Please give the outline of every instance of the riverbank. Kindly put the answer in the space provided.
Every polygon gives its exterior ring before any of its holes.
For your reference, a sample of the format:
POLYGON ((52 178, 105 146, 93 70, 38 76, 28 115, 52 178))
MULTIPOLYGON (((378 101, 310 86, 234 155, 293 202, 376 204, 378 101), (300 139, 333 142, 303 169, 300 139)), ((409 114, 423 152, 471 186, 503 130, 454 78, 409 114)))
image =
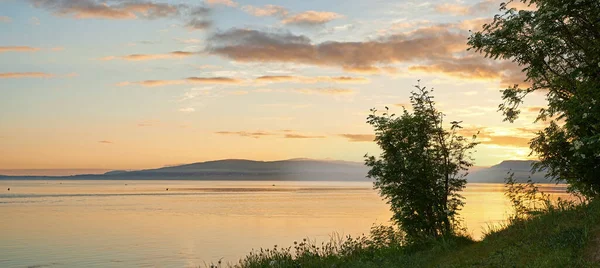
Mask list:
POLYGON ((425 242, 419 245, 407 246, 403 245, 401 233, 388 227, 374 228, 373 233, 367 237, 335 239, 328 243, 316 246, 307 241, 301 241, 288 248, 275 248, 252 253, 235 266, 244 268, 265 267, 596 267, 600 266, 600 201, 589 204, 570 207, 556 207, 528 219, 512 220, 502 226, 491 227, 489 231, 481 241, 474 241, 467 237, 458 237, 442 240, 425 242))

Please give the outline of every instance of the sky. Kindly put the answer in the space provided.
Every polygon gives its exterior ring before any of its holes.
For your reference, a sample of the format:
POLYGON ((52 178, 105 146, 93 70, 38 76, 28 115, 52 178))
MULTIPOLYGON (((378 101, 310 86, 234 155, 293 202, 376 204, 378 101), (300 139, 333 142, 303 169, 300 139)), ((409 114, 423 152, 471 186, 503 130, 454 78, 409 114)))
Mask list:
MULTIPOLYGON (((0 0, 0 169, 141 169, 227 158, 270 160, 305 158, 363 161, 365 153, 376 155, 381 152, 373 141, 373 129, 365 122, 370 109, 387 107, 398 113, 409 104, 409 96, 416 83, 433 89, 438 108, 446 114, 446 121, 461 120, 467 134, 479 132, 479 145, 475 154, 477 166, 490 166, 505 159, 530 159, 527 142, 542 125, 533 123, 538 110, 545 105, 544 94, 534 95, 524 103, 521 118, 514 123, 505 122, 497 108, 501 101, 501 89, 524 80, 521 68, 508 61, 493 61, 467 49, 468 31, 477 31, 497 13, 501 1, 487 0, 442 1, 342 0, 265 1, 227 0, 185 1, 113 0, 0 0)), ((514 8, 531 8, 514 3, 514 8)))

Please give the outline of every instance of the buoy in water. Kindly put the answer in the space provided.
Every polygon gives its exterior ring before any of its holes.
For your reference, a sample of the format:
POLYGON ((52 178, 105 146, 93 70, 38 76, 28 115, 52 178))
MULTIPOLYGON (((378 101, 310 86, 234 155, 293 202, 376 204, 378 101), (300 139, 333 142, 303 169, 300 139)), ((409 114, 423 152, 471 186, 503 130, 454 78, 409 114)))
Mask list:
POLYGON ((8 191, 10 191, 10 188, 8 188, 8 191))

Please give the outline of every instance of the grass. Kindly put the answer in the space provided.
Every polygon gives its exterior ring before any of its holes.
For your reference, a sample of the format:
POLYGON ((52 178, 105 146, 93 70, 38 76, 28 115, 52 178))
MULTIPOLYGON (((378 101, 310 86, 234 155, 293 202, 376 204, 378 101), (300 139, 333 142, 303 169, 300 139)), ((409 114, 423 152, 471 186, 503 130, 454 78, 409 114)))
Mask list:
POLYGON ((401 232, 392 227, 378 226, 373 228, 370 235, 353 238, 348 236, 344 237, 334 236, 329 242, 318 245, 307 240, 302 240, 287 248, 276 247, 252 252, 233 267, 245 268, 274 267, 284 268, 291 267, 450 267, 600 267, 600 211, 600 202, 564 207, 552 207, 537 215, 524 219, 512 219, 506 224, 490 231, 482 241, 474 241, 467 237, 460 236, 408 245, 404 240, 401 232))

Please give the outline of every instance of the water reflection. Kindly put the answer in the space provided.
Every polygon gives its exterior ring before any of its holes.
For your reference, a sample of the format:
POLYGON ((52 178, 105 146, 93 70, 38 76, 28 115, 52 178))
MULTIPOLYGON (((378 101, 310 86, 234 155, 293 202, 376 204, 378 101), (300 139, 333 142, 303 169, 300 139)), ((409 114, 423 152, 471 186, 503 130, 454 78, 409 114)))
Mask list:
MULTIPOLYGON (((270 182, 151 181, 0 181, 0 189, 12 189, 0 194, 0 237, 0 267, 15 267, 47 265, 54 267, 73 267, 174 266, 179 267, 196 266, 223 258, 227 262, 235 262, 253 248, 289 245, 295 240, 307 237, 321 241, 328 239, 332 232, 355 235, 368 232, 373 223, 386 223, 391 215, 386 205, 368 183, 318 182, 277 182, 275 186, 270 182)), ((509 204, 503 194, 503 184, 470 184, 464 193, 467 204, 461 214, 471 234, 478 239, 486 226, 505 220, 510 212, 509 204)), ((552 193, 553 197, 564 196, 564 186, 544 185, 539 189, 552 193)))

